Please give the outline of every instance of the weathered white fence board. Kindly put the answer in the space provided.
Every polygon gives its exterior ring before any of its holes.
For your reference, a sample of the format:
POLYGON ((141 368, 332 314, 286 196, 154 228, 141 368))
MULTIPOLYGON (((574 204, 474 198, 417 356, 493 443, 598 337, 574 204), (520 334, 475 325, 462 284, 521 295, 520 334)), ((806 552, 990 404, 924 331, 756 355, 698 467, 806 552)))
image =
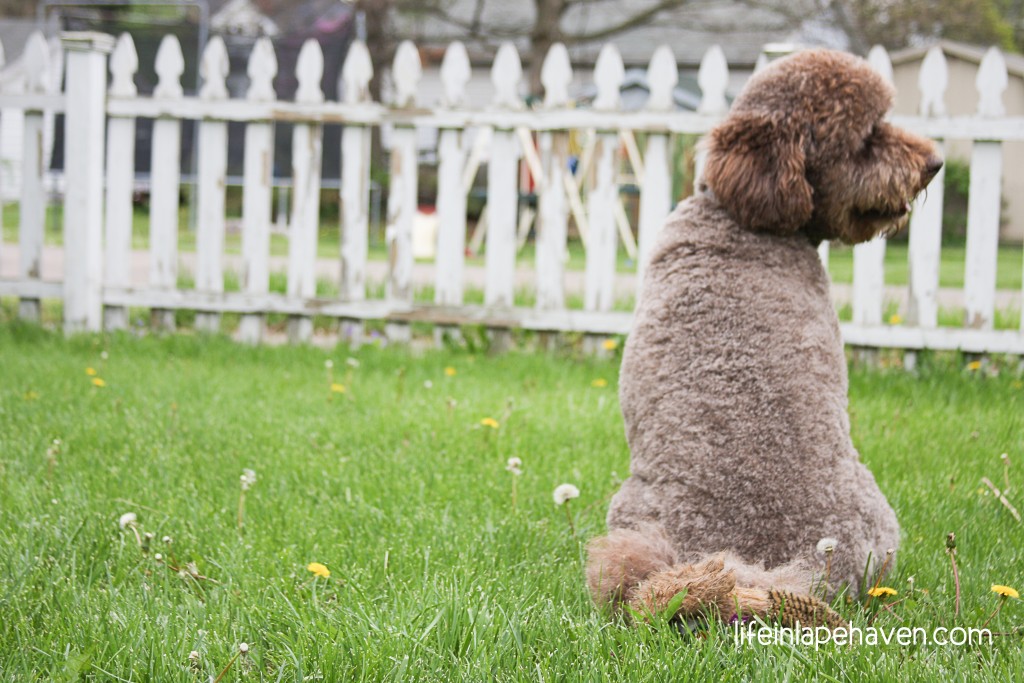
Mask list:
MULTIPOLYGON (((907 315, 908 324, 932 329, 937 325, 940 252, 941 246, 945 167, 943 167, 930 184, 927 193, 916 199, 910 225, 908 242, 909 276, 909 299, 907 315)), ((919 76, 918 85, 922 95, 920 110, 922 116, 942 117, 946 114, 944 98, 948 80, 948 70, 942 50, 936 46, 929 50, 923 62, 919 76)), ((937 143, 941 152, 944 145, 939 139, 937 143)))
MULTIPOLYGON (((197 205, 198 217, 196 241, 197 257, 195 289, 215 293, 224 291, 224 283, 222 267, 225 231, 225 198, 227 175, 227 122, 207 119, 200 122, 198 136, 198 166, 197 205)), ((229 67, 228 55, 222 39, 215 35, 206 46, 200 66, 200 74, 203 79, 200 97, 207 100, 227 99, 228 94, 225 82, 229 67)), ((220 315, 207 313, 197 313, 195 324, 198 331, 217 332, 220 327, 220 315)))
MULTIPOLYGON (((269 286, 269 262, 272 191, 274 128, 272 122, 250 122, 246 127, 243 165, 242 246, 242 290, 248 294, 257 296, 267 294, 269 286)), ((272 43, 268 37, 257 40, 247 65, 250 84, 246 97, 248 101, 274 101, 276 97, 272 80, 277 74, 277 61, 272 43)), ((263 315, 259 312, 244 314, 240 320, 239 339, 247 343, 258 343, 262 338, 265 323, 263 315)))
MULTIPOLYGON (((972 328, 991 329, 994 321, 994 303, 999 226, 1001 209, 1002 149, 1001 143, 979 140, 974 143, 971 159, 971 182, 969 190, 965 282, 965 325, 972 328)), ((1005 63, 1000 52, 993 47, 985 56, 979 68, 976 80, 979 93, 978 115, 982 118, 996 118, 1006 113, 1001 99, 1008 83, 1005 63)))
MULTIPOLYGON (((584 309, 590 311, 610 311, 614 302, 614 280, 617 267, 617 235, 613 204, 618 202, 618 188, 615 181, 618 141, 618 134, 614 132, 599 132, 596 150, 596 182, 588 197, 589 234, 587 248, 585 274, 584 309)), ((624 76, 624 70, 620 54, 614 45, 608 44, 600 52, 595 68, 595 80, 598 90, 594 103, 595 109, 616 109, 619 104, 619 89, 624 76)))
MULTIPOLYGON (((155 287, 170 290, 176 288, 180 189, 180 154, 181 120, 164 116, 154 121, 151 163, 150 235, 150 283, 155 287)), ((172 100, 181 97, 183 91, 180 81, 184 68, 184 61, 179 42, 174 36, 168 35, 162 40, 156 56, 156 70, 158 81, 153 98, 172 100)), ((174 310, 153 309, 152 324, 158 329, 172 330, 175 325, 174 310)))
MULTIPOLYGON (((438 149, 438 183, 437 212, 438 222, 435 282, 435 304, 447 306, 458 306, 463 303, 464 285, 467 195, 479 164, 479 155, 472 163, 472 169, 468 169, 463 130, 457 129, 443 129, 439 132, 438 149)), ((455 108, 463 105, 466 85, 470 79, 471 71, 468 55, 462 42, 454 42, 446 49, 440 72, 444 94, 444 105, 455 108)), ((439 328, 436 333, 438 343, 442 342, 444 334, 455 334, 456 330, 439 328)))
MULTIPOLYGON (((310 298, 316 295, 316 265, 320 212, 320 182, 322 166, 322 124, 300 123, 293 128, 292 171, 293 184, 292 211, 289 229, 289 253, 287 287, 288 296, 310 298)), ((312 103, 323 101, 324 96, 320 85, 323 72, 323 54, 317 39, 310 38, 303 44, 297 61, 296 74, 298 82, 297 101, 312 103)), ((288 337, 291 342, 306 342, 313 336, 313 321, 309 315, 292 316, 288 324, 288 337)))
MULTIPOLYGON (((125 326, 128 306, 150 307, 156 324, 172 327, 176 309, 194 309, 199 329, 217 329, 222 312, 242 313, 239 338, 260 341, 267 313, 287 314, 291 340, 310 339, 314 314, 342 319, 342 335, 358 342, 363 320, 383 318, 391 339, 409 340, 409 324, 422 321, 441 326, 480 324, 500 332, 510 328, 584 332, 592 349, 597 335, 627 333, 631 314, 612 311, 619 239, 631 257, 634 236, 617 187, 621 148, 640 188, 636 249, 638 288, 653 244, 671 206, 671 134, 705 135, 727 109, 728 66, 720 49, 705 53, 698 78, 703 97, 697 113, 675 111, 671 93, 679 77, 669 48, 656 50, 648 67, 649 101, 641 111, 620 111, 621 59, 614 48, 603 48, 594 74, 598 95, 588 110, 567 107, 572 72, 564 45, 553 46, 541 70, 546 99, 541 107, 526 109, 520 98, 521 64, 513 46, 502 46, 492 69, 495 99, 486 109, 467 108, 464 95, 471 68, 463 45, 451 45, 442 66, 443 100, 424 106, 415 100, 422 69, 415 45, 401 44, 391 73, 396 102, 390 108, 371 101, 367 89, 372 70, 364 44, 353 43, 342 70, 342 101, 325 103, 321 87, 323 56, 315 40, 304 45, 295 72, 300 85, 294 102, 277 102, 272 83, 278 67, 269 41, 257 41, 249 62, 250 87, 245 100, 229 99, 224 83, 227 61, 221 42, 211 41, 201 61, 203 88, 196 96, 184 97, 180 82, 184 64, 177 40, 165 38, 156 58, 157 88, 152 97, 139 97, 132 81, 139 64, 129 38, 123 37, 110 61, 111 85, 105 96, 103 71, 110 38, 70 37, 67 92, 55 95, 36 84, 22 92, 0 91, 0 109, 23 111, 26 122, 23 161, 29 171, 21 188, 20 254, 24 261, 15 279, 0 280, 0 295, 21 297, 23 314, 36 315, 38 298, 64 297, 68 330, 125 326), (66 238, 68 266, 62 286, 40 281, 37 265, 42 248, 44 155, 48 116, 67 111, 66 238), (340 291, 336 300, 315 298, 323 124, 342 124, 340 291), (412 235, 418 208, 419 130, 438 128, 438 229, 434 304, 414 304, 412 235), (268 294, 274 123, 295 123, 287 293, 268 294), (386 233, 388 268, 384 299, 366 300, 370 182, 370 136, 374 125, 390 129, 391 170, 386 233), (135 289, 130 281, 134 128, 136 118, 154 118, 150 240, 150 287, 135 289), (227 121, 245 122, 241 293, 223 292, 227 121), (177 288, 181 119, 198 121, 197 242, 195 290, 177 288), (483 306, 464 306, 467 193, 485 155, 488 168, 487 227, 483 306), (537 189, 535 308, 515 308, 516 251, 535 217, 519 210, 520 155, 537 189), (586 251, 583 311, 567 311, 564 285, 569 217, 575 222, 586 251), (568 169, 571 131, 579 131, 582 147, 574 173, 568 169), (107 117, 107 166, 103 171, 103 112, 107 117), (469 150, 469 129, 488 132, 469 150), (83 137, 71 128, 94 130, 98 118, 101 131, 83 137), (97 218, 106 199, 106 223, 97 218)), ((1024 354, 1024 331, 993 331, 1003 142, 1024 140, 1024 117, 1006 117, 1000 100, 1008 84, 1005 65, 997 50, 988 53, 978 73, 979 114, 949 118, 942 104, 948 77, 941 51, 935 49, 925 59, 920 78, 922 98, 919 116, 893 118, 893 122, 940 140, 964 137, 974 141, 965 280, 967 329, 937 327, 942 175, 917 202, 910 227, 908 305, 903 325, 884 325, 884 240, 855 248, 852 322, 841 326, 848 344, 1024 354)), ((869 61, 889 79, 892 68, 884 51, 874 49, 869 61)), ((818 250, 827 266, 828 244, 818 250)))
MULTIPOLYGON (((21 257, 20 274, 23 280, 40 280, 45 221, 46 199, 44 184, 44 110, 25 110, 23 120, 23 145, 19 236, 21 257)), ((29 93, 41 94, 46 92, 46 76, 48 71, 49 49, 42 34, 37 31, 30 36, 25 49, 25 68, 28 74, 26 88, 29 93)), ((38 321, 40 316, 40 303, 38 299, 22 298, 19 303, 19 316, 25 319, 38 321)))
MULTIPOLYGON (((341 274, 340 297, 346 300, 356 301, 363 300, 366 295, 365 275, 369 241, 369 205, 371 133, 368 127, 351 125, 343 129, 341 145, 341 242, 340 246, 341 274)), ((370 101, 369 84, 374 72, 367 46, 361 41, 356 41, 350 46, 343 70, 344 100, 350 104, 370 101)), ((342 336, 357 345, 362 337, 362 324, 343 323, 342 336)))
MULTIPOLYGON (((110 117, 108 122, 105 212, 104 282, 105 287, 128 287, 131 283, 133 208, 136 121, 133 117, 110 117)), ((110 59, 111 84, 109 91, 112 96, 133 97, 138 92, 133 80, 138 68, 138 57, 130 34, 124 33, 118 39, 110 59)), ((104 326, 110 330, 126 329, 128 322, 128 309, 107 305, 104 310, 104 326)))
MULTIPOLYGON (((409 304, 413 299, 412 282, 413 255, 412 250, 412 232, 417 206, 418 162, 416 129, 408 125, 395 126, 392 136, 390 187, 385 237, 389 262, 389 273, 385 288, 385 298, 397 304, 409 304)), ((416 92, 422 73, 418 52, 412 42, 404 41, 398 47, 394 61, 393 76, 396 93, 396 107, 410 109, 415 106, 416 92)), ((401 323, 389 323, 386 328, 387 336, 398 341, 408 341, 412 336, 407 324, 401 323)))
MULTIPOLYGON (((650 133, 647 138, 644 160, 645 171, 640 185, 641 189, 638 224, 637 285, 638 296, 642 291, 644 274, 654 242, 672 207, 671 187, 672 173, 668 136, 660 133, 650 133)), ((652 57, 647 73, 650 95, 646 107, 655 111, 667 111, 673 108, 672 92, 679 81, 675 58, 669 46, 662 46, 657 49, 652 57)))

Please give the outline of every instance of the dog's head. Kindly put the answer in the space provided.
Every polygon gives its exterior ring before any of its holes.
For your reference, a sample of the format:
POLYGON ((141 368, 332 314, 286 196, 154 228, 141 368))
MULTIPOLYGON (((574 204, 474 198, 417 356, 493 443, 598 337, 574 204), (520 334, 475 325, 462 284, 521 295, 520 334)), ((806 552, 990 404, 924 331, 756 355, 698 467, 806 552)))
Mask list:
POLYGON ((809 50, 781 59, 752 77, 733 105, 729 116, 708 135, 704 182, 727 211, 748 230, 780 234, 805 233, 814 240, 835 239, 852 244, 897 231, 906 221, 912 199, 921 192, 943 164, 931 141, 893 126, 883 119, 893 103, 894 89, 861 58, 844 53, 824 50, 809 50))

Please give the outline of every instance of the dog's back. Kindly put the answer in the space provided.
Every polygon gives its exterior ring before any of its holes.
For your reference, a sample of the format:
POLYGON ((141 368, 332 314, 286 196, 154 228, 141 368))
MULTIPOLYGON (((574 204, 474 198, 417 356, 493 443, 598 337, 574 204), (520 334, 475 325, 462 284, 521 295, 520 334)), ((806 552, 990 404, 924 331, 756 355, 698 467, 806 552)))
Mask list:
POLYGON ((765 562, 768 568, 795 561, 824 570, 823 557, 815 558, 816 545, 823 538, 837 539, 830 579, 851 582, 856 590, 870 554, 879 559, 898 542, 898 527, 893 513, 848 438, 846 365, 836 317, 829 296, 829 283, 814 247, 804 235, 780 236, 743 231, 713 200, 700 196, 681 203, 666 225, 651 260, 621 368, 620 397, 631 454, 631 476, 613 499, 608 517, 609 529, 636 528, 657 521, 685 561, 695 561, 705 554, 731 550, 750 562, 765 562))

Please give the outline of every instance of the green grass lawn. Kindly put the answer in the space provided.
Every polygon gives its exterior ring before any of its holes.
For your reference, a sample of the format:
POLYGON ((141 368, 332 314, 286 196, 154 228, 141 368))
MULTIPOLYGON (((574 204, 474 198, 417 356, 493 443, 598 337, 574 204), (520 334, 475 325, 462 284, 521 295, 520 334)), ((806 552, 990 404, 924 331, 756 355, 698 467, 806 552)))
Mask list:
MULTIPOLYGON (((574 356, 515 353, 491 357, 455 351, 416 353, 401 349, 246 348, 217 337, 61 336, 6 320, 0 326, 0 622, 0 680, 207 680, 220 674, 244 641, 250 648, 222 680, 804 680, 1024 680, 1024 603, 1010 599, 989 626, 1005 635, 981 646, 738 647, 730 631, 716 626, 700 638, 682 638, 671 629, 613 623, 592 606, 583 583, 584 541, 603 532, 607 501, 629 469, 616 396, 617 360, 584 360, 574 356), (564 481, 583 492, 572 504, 576 536, 550 495, 564 481), (154 534, 147 553, 117 521, 131 511, 140 531, 154 534), (244 502, 244 528, 239 528, 240 476, 247 467, 257 474, 244 502), (523 475, 515 480, 504 465, 512 455, 523 460, 523 475), (325 563, 331 577, 315 579, 307 564, 325 563), (96 387, 86 369, 95 369, 106 386, 96 387), (46 451, 56 437, 63 443, 51 458, 46 451)), ((854 440, 900 516, 904 534, 896 572, 887 583, 900 592, 890 610, 839 603, 838 609, 857 625, 934 627, 983 624, 998 604, 992 582, 1024 588, 1024 530, 993 497, 978 493, 981 475, 1003 484, 1002 452, 1010 453, 1010 497, 1024 509, 1024 385, 1016 362, 993 359, 972 372, 956 357, 922 354, 917 376, 894 370, 852 370, 851 413, 854 440), (956 531, 963 605, 955 617, 953 578, 943 542, 956 531)))

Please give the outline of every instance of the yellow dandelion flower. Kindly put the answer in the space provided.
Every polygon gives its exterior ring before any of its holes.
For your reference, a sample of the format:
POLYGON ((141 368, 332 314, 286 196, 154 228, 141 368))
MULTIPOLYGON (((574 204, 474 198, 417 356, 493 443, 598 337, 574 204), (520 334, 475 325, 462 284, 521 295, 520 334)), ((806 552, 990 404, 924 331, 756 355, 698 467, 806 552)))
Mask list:
POLYGON ((444 370, 444 374, 449 377, 454 377, 457 373, 457 372, 455 368, 451 366, 447 366, 444 370))
POLYGON ((92 380, 92 384, 97 387, 106 387, 106 382, 102 378, 98 377, 94 377, 92 380))
POLYGON ((1010 586, 994 584, 991 587, 991 591, 998 594, 1004 598, 1008 597, 1017 599, 1019 596, 1019 592, 1010 586))
POLYGON ((85 369, 85 373, 89 376, 95 376, 97 375, 97 371, 93 368, 92 367, 88 367, 85 369))
POLYGON ((871 588, 868 592, 869 595, 873 597, 880 597, 885 596, 896 595, 899 593, 891 587, 879 586, 877 587, 871 588))
POLYGON ((24 401, 34 401, 40 399, 40 394, 34 390, 30 390, 24 393, 24 401))
POLYGON ((978 371, 981 367, 981 361, 976 360, 971 362, 967 364, 967 369, 971 371, 978 371))
POLYGON ((889 325, 900 325, 903 321, 902 317, 898 314, 892 314, 889 319, 889 325))
POLYGON ((602 349, 609 351, 615 350, 618 346, 618 341, 614 339, 606 339, 602 344, 602 349))
POLYGON ((490 417, 486 417, 488 418, 483 418, 480 422, 481 426, 489 427, 496 430, 501 426, 498 421, 490 417))
POLYGON ((332 383, 330 387, 330 391, 334 393, 346 393, 346 388, 343 384, 337 383, 332 383))
POLYGON ((324 564, 316 562, 312 562, 307 565, 308 571, 319 577, 326 578, 330 578, 330 571, 324 564))
POLYGON ((597 388, 602 388, 608 385, 608 381, 602 378, 598 378, 591 381, 591 386, 597 388))

